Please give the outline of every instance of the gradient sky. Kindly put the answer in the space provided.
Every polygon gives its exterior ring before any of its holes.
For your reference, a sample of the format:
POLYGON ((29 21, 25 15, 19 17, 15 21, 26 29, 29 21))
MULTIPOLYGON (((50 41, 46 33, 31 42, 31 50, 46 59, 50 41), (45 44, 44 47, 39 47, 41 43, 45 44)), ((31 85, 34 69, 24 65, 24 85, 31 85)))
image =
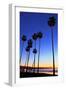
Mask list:
MULTIPOLYGON (((57 54, 58 44, 58 15, 55 13, 56 14, 52 13, 42 13, 28 12, 20 12, 20 56, 22 52, 22 44, 21 37, 24 33, 25 36, 26 34, 27 40, 33 38, 32 37, 33 33, 38 32, 40 32, 40 30, 43 34, 43 38, 41 39, 41 43, 40 58, 40 66, 47 65, 52 65, 53 61, 52 54, 52 49, 51 34, 51 29, 48 25, 48 21, 49 17, 54 16, 56 20, 56 23, 53 29, 54 39, 54 46, 55 58, 55 62, 57 66, 57 56, 58 52, 57 54)), ((26 59, 26 53, 25 49, 27 45, 27 41, 26 41, 24 45, 22 57, 22 63, 24 66, 26 59)), ((34 47, 34 43, 33 42, 33 47, 30 52, 31 52, 30 57, 29 65, 30 63, 30 66, 33 62, 33 60, 34 56, 32 52, 34 47)), ((36 65, 38 60, 38 55, 36 53, 36 65)), ((38 40, 36 41, 37 45, 37 50, 38 48, 38 40)))

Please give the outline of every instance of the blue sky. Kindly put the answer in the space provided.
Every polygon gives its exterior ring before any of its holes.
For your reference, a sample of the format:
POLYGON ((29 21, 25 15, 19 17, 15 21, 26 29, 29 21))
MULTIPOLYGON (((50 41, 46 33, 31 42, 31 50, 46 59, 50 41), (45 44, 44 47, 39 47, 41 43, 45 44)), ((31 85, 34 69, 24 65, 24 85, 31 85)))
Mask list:
MULTIPOLYGON (((33 33, 38 32, 42 32, 43 34, 43 39, 42 37, 41 42, 40 57, 40 64, 43 64, 41 65, 46 64, 52 64, 52 59, 53 61, 52 56, 52 49, 51 34, 51 28, 49 27, 47 22, 48 22, 49 17, 54 16, 56 20, 56 23, 54 27, 53 28, 54 42, 54 46, 55 58, 55 62, 57 65, 57 56, 58 52, 57 54, 58 50, 58 15, 53 13, 42 13, 28 12, 20 12, 20 56, 22 52, 22 44, 21 37, 24 33, 25 36, 26 34, 27 40, 33 38, 32 37, 33 33)), ((27 41, 26 41, 24 45, 22 57, 22 64, 25 64, 26 58, 26 53, 25 49, 27 45, 27 41)), ((33 58, 34 56, 32 52, 34 47, 34 42, 33 44, 33 48, 31 50, 30 59, 29 64, 32 64, 33 62, 33 58)), ((38 60, 38 55, 36 53, 36 65, 38 60)), ((38 39, 36 42, 37 44, 37 46, 36 46, 38 50, 38 39)))

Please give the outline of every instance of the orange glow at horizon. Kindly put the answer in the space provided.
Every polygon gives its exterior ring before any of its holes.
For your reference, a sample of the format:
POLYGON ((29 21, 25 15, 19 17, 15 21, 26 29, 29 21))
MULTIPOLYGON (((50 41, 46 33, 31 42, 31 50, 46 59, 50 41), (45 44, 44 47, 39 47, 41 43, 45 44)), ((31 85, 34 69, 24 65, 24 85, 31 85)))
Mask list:
MULTIPOLYGON (((48 67, 53 68, 53 64, 40 64, 39 67, 48 67)), ((55 68, 58 68, 58 64, 55 64, 55 68)), ((31 67, 32 67, 32 64, 27 65, 31 67)), ((20 66, 25 66, 21 64, 20 64, 20 66)), ((35 67, 37 67, 37 64, 35 64, 35 67)))

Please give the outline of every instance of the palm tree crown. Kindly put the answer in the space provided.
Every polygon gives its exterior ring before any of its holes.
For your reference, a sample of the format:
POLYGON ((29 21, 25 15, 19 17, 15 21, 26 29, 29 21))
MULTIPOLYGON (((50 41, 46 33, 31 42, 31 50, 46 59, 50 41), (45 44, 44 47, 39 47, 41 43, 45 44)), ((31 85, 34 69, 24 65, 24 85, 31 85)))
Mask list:
POLYGON ((53 16, 49 18, 48 23, 49 26, 52 27, 55 25, 56 21, 55 16, 54 18, 53 16))
POLYGON ((23 40, 21 41, 26 41, 26 36, 24 34, 21 39, 23 40))
POLYGON ((27 46, 25 50, 27 51, 25 52, 29 52, 30 48, 27 46))
POLYGON ((35 40, 37 39, 37 34, 35 32, 32 37, 34 41, 35 40))
POLYGON ((29 39, 28 42, 28 47, 31 48, 32 48, 32 42, 33 44, 32 39, 29 39))
POLYGON ((36 54, 37 53, 37 49, 33 49, 33 53, 36 54))
POLYGON ((37 35, 37 37, 41 39, 43 35, 41 32, 38 32, 37 35))

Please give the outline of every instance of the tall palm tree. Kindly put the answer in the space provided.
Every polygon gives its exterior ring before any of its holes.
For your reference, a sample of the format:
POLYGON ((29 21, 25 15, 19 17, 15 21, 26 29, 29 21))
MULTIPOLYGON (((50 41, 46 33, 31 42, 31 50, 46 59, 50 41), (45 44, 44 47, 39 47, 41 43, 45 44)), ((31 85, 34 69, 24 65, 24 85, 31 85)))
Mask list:
POLYGON ((23 34, 21 38, 22 42, 22 52, 20 58, 20 62, 21 64, 21 60, 23 51, 24 43, 26 40, 26 36, 24 35, 23 34))
MULTIPOLYGON (((34 69, 35 69, 35 61, 37 50, 36 50, 36 46, 37 34, 35 32, 32 36, 32 37, 34 41, 34 47, 35 49, 33 50, 34 56, 34 62, 33 60, 34 69)), ((34 71, 35 71, 35 70, 34 70, 34 71)))
POLYGON ((26 50, 28 53, 27 64, 27 68, 28 70, 28 66, 30 55, 30 50, 32 47, 32 40, 30 38, 28 41, 28 45, 26 49, 26 50))
POLYGON ((34 69, 34 73, 35 71, 35 59, 37 51, 37 49, 33 49, 34 57, 34 63, 33 61, 34 69))
POLYGON ((37 36, 39 40, 39 44, 38 55, 38 66, 37 73, 39 73, 39 65, 40 55, 40 51, 41 43, 41 39, 43 35, 42 32, 38 32, 37 35, 37 36))
POLYGON ((53 39, 54 41, 53 36, 53 27, 54 27, 56 22, 55 17, 51 16, 53 17, 50 17, 48 21, 48 25, 51 27, 51 36, 52 44, 52 48, 53 60, 53 75, 55 75, 55 63, 54 50, 54 43, 53 39))

